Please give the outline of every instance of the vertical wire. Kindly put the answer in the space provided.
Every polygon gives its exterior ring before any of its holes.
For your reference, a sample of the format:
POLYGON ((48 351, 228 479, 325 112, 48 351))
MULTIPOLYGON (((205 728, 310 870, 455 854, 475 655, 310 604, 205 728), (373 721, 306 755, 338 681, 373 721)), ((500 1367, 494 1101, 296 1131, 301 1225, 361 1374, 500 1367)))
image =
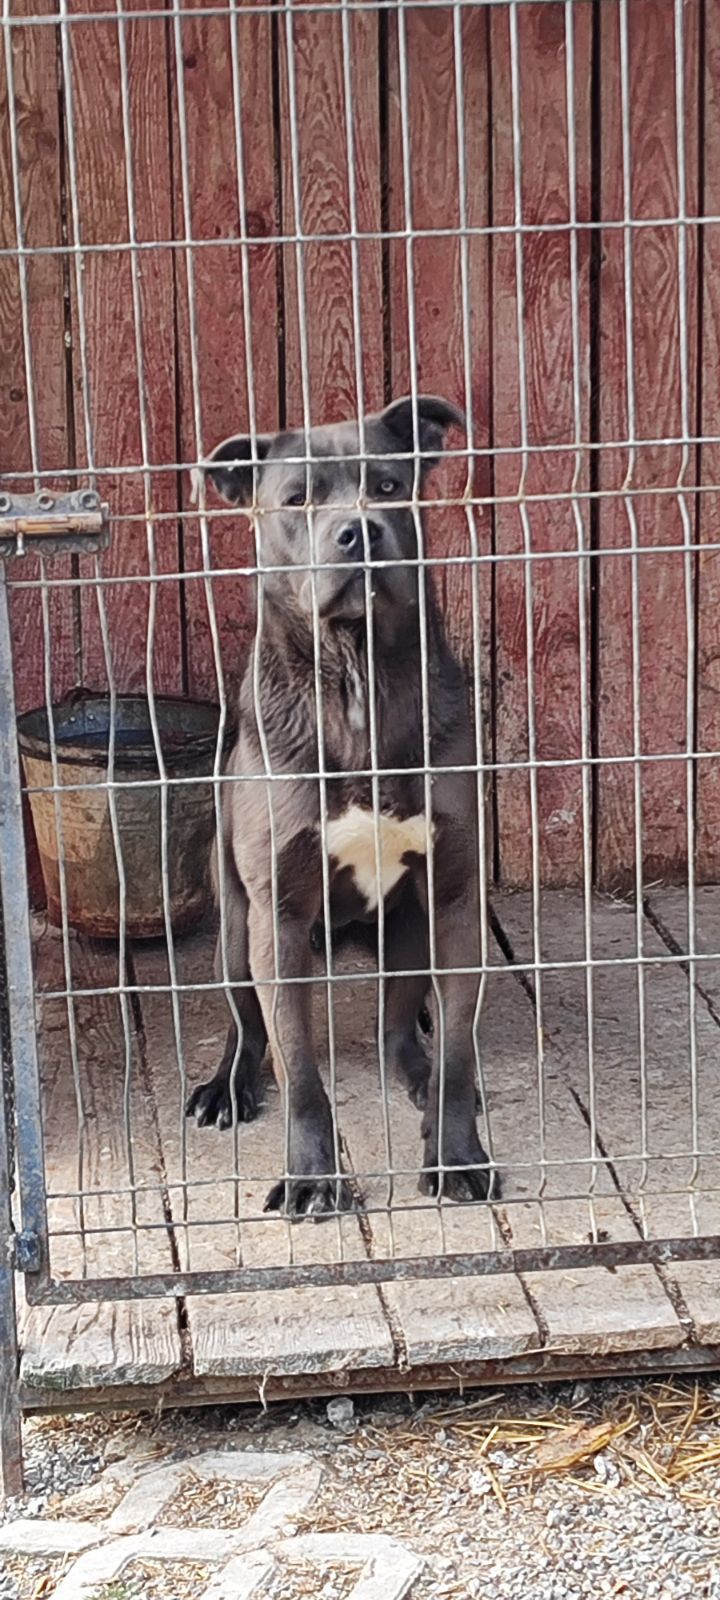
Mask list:
MULTIPOLYGON (((190 178, 182 35, 182 12, 176 11, 173 16, 173 29, 180 165, 186 275, 191 381, 196 461, 203 460, 202 419, 195 292, 190 178)), ((160 777, 163 905, 171 989, 172 1018, 181 1096, 179 1119, 183 1202, 182 1207, 186 1259, 190 1259, 190 1240, 188 1223, 187 1141, 185 1107, 187 1080, 178 994, 177 970, 168 891, 167 828, 167 777, 154 705, 151 700, 151 722, 160 777)), ((208 533, 204 503, 204 474, 198 474, 198 512, 201 529, 208 533)), ((152 672, 151 633, 149 625, 147 666, 148 690, 150 694, 152 672)), ((151 603, 156 591, 152 588, 151 603)))
POLYGON ((447 1248, 442 1204, 444 1177, 443 1141, 446 1055, 444 998, 438 981, 433 846, 434 833, 432 816, 431 731, 429 692, 427 580, 423 523, 420 507, 421 471, 418 396, 417 331, 414 274, 414 236, 412 222, 412 180, 406 23, 407 0, 398 0, 397 15, 403 194, 406 245, 405 262, 407 298, 408 350, 413 428, 414 478, 412 496, 412 510, 418 554, 418 604, 419 610, 422 722, 430 968, 438 1021, 438 1158, 437 1215, 443 1252, 447 1248))
MULTIPOLYGON (((143 334, 143 318, 137 238, 132 120, 129 87, 129 67, 127 51, 127 20, 122 10, 122 0, 116 0, 118 15, 118 37, 126 194, 126 208, 130 261, 139 422, 146 537, 150 578, 146 665, 146 681, 152 727, 153 689, 153 647, 157 593, 154 532, 152 479, 149 467, 149 437, 146 398, 146 379, 143 334)), ((111 769, 109 795, 113 835, 120 886, 120 932, 119 961, 122 986, 126 983, 126 921, 125 880, 111 769)), ((104 653, 111 697, 111 748, 114 754, 116 711, 116 692, 105 609, 99 584, 97 590, 104 653)), ((127 996, 121 992, 120 998, 126 1041, 126 1072, 124 1106, 128 1159, 132 1173, 132 1147, 130 1123, 131 1065, 129 1022, 126 1012, 127 996)), ((136 1196, 133 1192, 133 1216, 136 1224, 136 1196)))
POLYGON ((515 262, 516 276, 516 319, 518 351, 519 407, 521 442, 521 472, 518 495, 525 559, 524 565, 529 775, 532 865, 532 928, 538 1094, 540 1183, 538 1192, 542 1239, 546 1243, 546 1225, 543 1201, 547 1179, 545 1107, 543 1000, 540 929, 540 885, 537 750, 535 719, 535 683, 533 606, 532 540, 528 509, 525 497, 529 458, 527 372, 524 320, 524 284, 522 174, 522 142, 517 0, 510 0, 509 14, 513 151, 515 262))
POLYGON ((385 912, 382 885, 382 854, 378 765, 376 685, 373 623, 371 560, 367 513, 367 473, 360 278, 352 82, 352 50, 350 16, 347 0, 342 0, 341 19, 350 234, 353 335, 360 460, 360 504, 363 544, 368 666, 368 710, 375 862, 378 902, 378 1018, 377 1023, 378 1055, 383 1111, 383 1132, 387 1173, 387 1204, 388 1246, 391 1257, 395 1255, 394 1226, 392 1210, 394 1194, 394 1168, 389 1110, 385 1045, 385 1012, 386 990, 385 961, 385 912))
MULTIPOLYGON (((26 386, 29 441, 34 485, 36 491, 40 491, 38 435, 34 372, 32 358, 31 327, 27 273, 27 262, 23 213, 20 154, 18 144, 17 107, 16 103, 12 47, 13 33, 8 25, 4 30, 4 37, 8 106, 7 110, 13 199, 21 314, 24 365, 26 386)), ((3 18, 7 21, 10 16, 10 0, 3 0, 3 18)), ((40 568, 44 573, 44 562, 40 568)))
MULTIPOLYGON (((87 1271, 87 1244, 85 1232, 84 1186, 86 1121, 78 1049, 77 1028, 72 988, 72 965, 70 949, 64 827, 59 788, 60 781, 52 687, 52 658, 48 584, 44 565, 41 569, 41 598, 44 650, 44 682, 49 735, 56 834, 58 847, 58 871, 63 959, 66 978, 68 1030, 72 1072, 78 1119, 78 1212, 82 1240, 83 1276, 87 1271)), ((78 335, 81 368, 80 379, 87 475, 93 489, 96 483, 84 289, 85 259, 82 249, 75 135, 73 75, 68 26, 67 0, 59 0, 60 45, 64 92, 67 170, 73 232, 78 335)))
MULTIPOLYGON (((242 1237, 241 1230, 239 1128, 236 1103, 236 1086, 244 1038, 243 1026, 233 990, 228 981, 226 886, 223 811, 223 790, 220 782, 227 715, 227 700, 212 580, 207 518, 201 515, 200 524, 203 568, 207 575, 203 580, 210 625, 214 664, 220 702, 220 717, 213 772, 213 786, 217 847, 217 876, 220 917, 219 942, 224 990, 236 1031, 236 1050, 231 1067, 229 1083, 234 1149, 234 1202, 236 1219, 238 1264, 242 1264, 242 1237)), ((230 0, 230 38, 238 212, 241 239, 240 250, 242 305, 249 435, 253 459, 257 458, 257 439, 254 354, 252 330, 251 285, 249 262, 243 121, 239 43, 239 20, 237 0, 230 0)), ((253 497, 251 511, 254 540, 256 536, 256 472, 253 468, 253 497)), ((249 934, 246 930, 247 952, 247 973, 249 977, 249 934)), ((232 793, 230 789, 224 799, 231 806, 232 793)), ((204 480, 200 505, 204 510, 204 480)))
POLYGON ((312 496, 311 437, 311 420, 303 232, 303 215, 298 128, 292 7, 288 6, 285 15, 285 27, 292 189, 295 229, 294 235, 303 427, 306 458, 306 509, 310 549, 315 703, 316 707, 321 846, 322 895, 325 944, 329 1071, 332 1109, 332 1126, 337 1202, 336 1230, 340 1257, 344 1256, 344 1241, 339 1208, 341 1177, 339 1135, 336 1108, 336 1067, 332 957, 332 936, 328 845, 327 840, 327 794, 321 665, 321 644, 317 589, 317 555, 312 496))
POLYGON ((674 0, 676 148, 678 192, 678 307, 682 453, 677 482, 684 548, 684 588, 686 631, 686 812, 688 871, 688 958, 687 963, 689 1052, 691 1083, 691 1116, 692 1160, 689 1201, 693 1232, 698 1232, 696 1185, 699 1173, 699 1146, 696 1011, 696 980, 695 809, 695 725, 695 604, 693 532, 684 484, 690 455, 688 301, 687 278, 687 211, 686 198, 684 10, 682 0, 674 0))
POLYGON ((578 613, 580 688, 581 794, 583 846, 583 889, 587 1059, 588 1066, 589 1138, 591 1161, 589 1195, 589 1212, 592 1237, 597 1238, 594 1198, 597 1181, 597 1118, 594 1037, 594 989, 592 966, 592 865, 590 771, 588 760, 590 753, 590 728, 587 617, 589 582, 586 529, 578 493, 583 462, 582 441, 582 396, 580 336, 577 210, 577 158, 575 124, 574 0, 565 0, 566 94, 571 313, 573 429, 576 446, 571 496, 578 551, 578 613))
MULTIPOLYGON (((457 4, 453 10, 453 42, 458 170, 458 218, 460 230, 459 249, 462 315, 463 374, 468 460, 464 500, 472 564, 470 569, 473 646, 473 686, 476 777, 479 925, 481 968, 472 1031, 476 1078, 482 1097, 488 1154, 492 1171, 494 1164, 491 1119, 480 1044, 480 1020, 487 987, 488 946, 487 887, 487 853, 484 764, 483 701, 477 524, 475 509, 471 502, 474 470, 474 417, 472 375, 472 362, 467 184, 467 163, 464 76, 463 11, 457 4)), ((496 1222, 493 1210, 489 1209, 493 1246, 496 1241, 496 1222)))
POLYGON ((631 149, 628 14, 628 0, 620 0, 620 73, 623 187, 623 261, 627 430, 629 445, 623 492, 631 551, 631 622, 632 722, 635 884, 635 927, 637 970, 638 1037, 640 1060, 641 1167, 639 1185, 639 1202, 642 1227, 646 1232, 644 1192, 648 1174, 648 1120, 644 946, 643 830, 642 768, 640 760, 642 736, 641 707, 641 647, 639 585, 640 580, 638 527, 634 501, 631 491, 635 472, 637 431, 634 354, 634 297, 632 215, 632 154, 631 149))

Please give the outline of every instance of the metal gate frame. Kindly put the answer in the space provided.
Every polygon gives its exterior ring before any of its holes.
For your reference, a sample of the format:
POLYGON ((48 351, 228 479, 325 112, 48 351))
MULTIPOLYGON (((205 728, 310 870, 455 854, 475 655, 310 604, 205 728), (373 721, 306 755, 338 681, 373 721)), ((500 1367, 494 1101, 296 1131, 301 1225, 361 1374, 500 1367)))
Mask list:
MULTIPOLYGON (((405 1259, 385 1258, 318 1265, 139 1274, 107 1278, 55 1279, 51 1267, 38 1053, 34 1020, 35 998, 22 807, 22 784, 15 737, 15 704, 12 650, 3 553, 13 554, 32 529, 10 530, 9 548, 2 543, 12 507, 7 496, 0 496, 0 902, 4 919, 10 1034, 9 1060, 0 1063, 9 1073, 14 1094, 7 1101, 0 1093, 0 1449, 3 1483, 9 1492, 20 1488, 22 1477, 16 1293, 16 1274, 22 1274, 28 1305, 67 1305, 134 1298, 276 1290, 294 1287, 373 1283, 418 1278, 431 1279, 640 1264, 720 1259, 720 1235, 620 1241, 595 1240, 583 1244, 473 1252, 405 1259), (13 1215, 12 1180, 16 1164, 19 1223, 13 1215)), ((56 516, 58 539, 44 537, 43 554, 77 548, 78 525, 60 532, 60 498, 48 493, 37 496, 34 509, 52 523, 56 516)), ((688 220, 684 194, 677 221, 683 242, 688 220)), ((680 442, 689 444, 690 430, 686 421, 680 442)), ((674 493, 691 495, 679 482, 674 493)), ((290 240, 300 250, 301 233, 290 240)), ((519 224, 514 239, 520 249, 519 224)), ((678 93, 682 104, 682 73, 678 93)))

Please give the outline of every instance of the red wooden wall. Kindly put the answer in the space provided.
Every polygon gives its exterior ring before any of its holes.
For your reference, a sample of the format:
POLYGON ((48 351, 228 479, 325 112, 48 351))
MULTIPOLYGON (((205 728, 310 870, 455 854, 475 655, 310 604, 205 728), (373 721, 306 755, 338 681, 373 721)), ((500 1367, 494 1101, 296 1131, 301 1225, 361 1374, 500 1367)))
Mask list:
MULTIPOLYGON (((683 128, 678 128, 675 0, 629 0, 628 187, 625 183, 620 10, 614 0, 575 0, 570 54, 562 3, 518 5, 516 70, 508 6, 425 7, 348 12, 350 114, 356 193, 364 403, 373 408, 410 388, 412 316, 419 385, 465 404, 462 274, 470 320, 474 522, 480 565, 441 568, 437 580, 450 634, 470 665, 475 589, 494 875, 510 884, 530 881, 533 809, 542 880, 557 885, 583 881, 583 825, 590 829, 596 882, 610 887, 635 880, 635 753, 658 758, 640 766, 645 881, 687 873, 686 763, 688 727, 700 753, 720 749, 720 569, 716 534, 720 470, 720 222, 676 224, 682 201, 690 219, 720 216, 720 50, 703 0, 684 0, 681 23, 684 70, 683 128), (689 698, 684 583, 690 560, 698 655, 689 698), (466 174, 467 247, 462 247, 459 172, 466 174), (583 809, 582 754, 595 758, 583 809), (626 323, 628 250, 632 272, 632 329, 626 323), (583 570, 575 555, 580 537, 591 554, 583 570), (521 285, 514 225, 522 224, 521 285), (530 579, 521 553, 533 550, 530 579)), ((248 356, 252 356, 256 424, 261 430, 303 420, 298 271, 304 271, 309 398, 314 422, 357 411, 344 19, 333 6, 290 13, 245 3, 208 17, 190 3, 177 25, 148 0, 128 0, 124 39, 128 92, 123 105, 121 38, 104 0, 71 0, 66 52, 59 51, 56 26, 14 27, 12 53, 24 244, 42 252, 26 259, 39 466, 57 486, 91 459, 116 519, 103 573, 138 580, 104 589, 117 687, 142 688, 151 669, 156 689, 215 698, 218 687, 203 577, 151 583, 153 575, 199 573, 204 557, 185 464, 248 420, 248 356), (138 252, 104 248, 130 243, 129 188, 138 252), (239 239, 244 221, 250 241, 246 281, 239 239), (329 235, 297 252, 292 235, 329 235), (77 218, 83 261, 57 248, 76 241, 77 218), (140 365, 132 273, 140 303, 140 365)), ((5 61, 0 60, 0 250, 0 471, 10 487, 32 468, 5 61)), ((50 590, 53 692, 108 682, 92 563, 64 560, 51 571, 79 583, 50 590)), ((224 673, 234 683, 252 630, 250 580, 233 571, 212 584, 224 673)), ((44 699, 39 592, 15 588, 12 601, 21 710, 44 699)), ((698 760, 694 800, 699 877, 720 877, 720 765, 698 760)), ((232 570, 253 559, 246 521, 224 518, 210 522, 211 564, 232 570)), ((468 514, 461 504, 427 514, 433 555, 469 554, 468 514)), ((436 475, 437 492, 462 498, 467 464, 457 458, 436 475)), ((12 13, 51 14, 55 0, 18 0, 12 13)), ((12 575, 35 575, 29 558, 12 575)))

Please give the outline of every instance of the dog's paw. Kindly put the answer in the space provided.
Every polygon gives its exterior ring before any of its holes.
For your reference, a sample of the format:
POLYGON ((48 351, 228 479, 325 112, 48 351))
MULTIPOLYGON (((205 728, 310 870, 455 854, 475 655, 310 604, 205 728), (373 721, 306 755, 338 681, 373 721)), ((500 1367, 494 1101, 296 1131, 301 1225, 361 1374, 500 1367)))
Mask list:
MULTIPOLYGON (((501 1196, 501 1187, 499 1177, 496 1169, 486 1164, 482 1166, 457 1167, 443 1172, 442 1179, 442 1197, 461 1203, 484 1201, 498 1201, 501 1196)), ((440 1174, 435 1170, 425 1171, 421 1175, 418 1186, 421 1193, 434 1196, 438 1195, 440 1184, 440 1174)))
POLYGON ((195 1087, 187 1102, 186 1115, 194 1118, 199 1127, 210 1126, 225 1129, 232 1127, 234 1122, 241 1123, 253 1121, 258 1113, 258 1103, 254 1087, 246 1083, 236 1083, 234 1090, 236 1113, 234 1117, 230 1085, 226 1080, 213 1079, 195 1087))
POLYGON ((421 1174, 418 1187, 422 1193, 449 1199, 462 1203, 496 1200, 500 1198, 500 1184, 497 1170, 491 1163, 480 1141, 473 1123, 468 1126, 448 1118, 442 1141, 443 1153, 441 1174, 439 1170, 438 1131, 432 1124, 423 1128, 424 1141, 424 1168, 421 1174))
POLYGON ((308 1218, 318 1221, 354 1209, 355 1201, 352 1191, 344 1179, 306 1178, 281 1180, 272 1187, 265 1201, 264 1210, 281 1212, 293 1220, 308 1218))

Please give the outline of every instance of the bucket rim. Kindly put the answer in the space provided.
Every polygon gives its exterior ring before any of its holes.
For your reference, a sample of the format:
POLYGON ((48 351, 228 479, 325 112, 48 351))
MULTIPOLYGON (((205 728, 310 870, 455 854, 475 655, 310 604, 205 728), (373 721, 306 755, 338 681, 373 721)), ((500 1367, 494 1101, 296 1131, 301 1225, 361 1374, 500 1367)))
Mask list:
MULTIPOLYGON (((170 771, 196 765, 200 756, 216 750, 221 708, 218 703, 184 695, 157 694, 153 702, 158 712, 187 709, 205 713, 215 724, 214 728, 189 733, 185 746, 163 750, 164 765, 170 771)), ((47 701, 20 714, 16 722, 18 745, 22 755, 51 764, 47 701)), ((90 750, 79 741, 76 745, 59 738, 56 742, 56 755, 59 766, 101 767, 107 764, 107 745, 90 750)), ((76 709, 80 711, 96 706, 107 709, 112 701, 108 692, 72 693, 51 705, 52 715, 60 718, 76 709)), ((152 730, 148 721, 149 742, 139 750, 115 749, 114 770, 132 770, 158 763, 152 730)), ((149 708, 149 697, 141 692, 123 692, 115 696, 116 706, 134 705, 149 708)), ((226 725, 221 754, 226 755, 232 742, 233 728, 226 725)), ((226 722, 233 723, 229 715, 226 722)))

